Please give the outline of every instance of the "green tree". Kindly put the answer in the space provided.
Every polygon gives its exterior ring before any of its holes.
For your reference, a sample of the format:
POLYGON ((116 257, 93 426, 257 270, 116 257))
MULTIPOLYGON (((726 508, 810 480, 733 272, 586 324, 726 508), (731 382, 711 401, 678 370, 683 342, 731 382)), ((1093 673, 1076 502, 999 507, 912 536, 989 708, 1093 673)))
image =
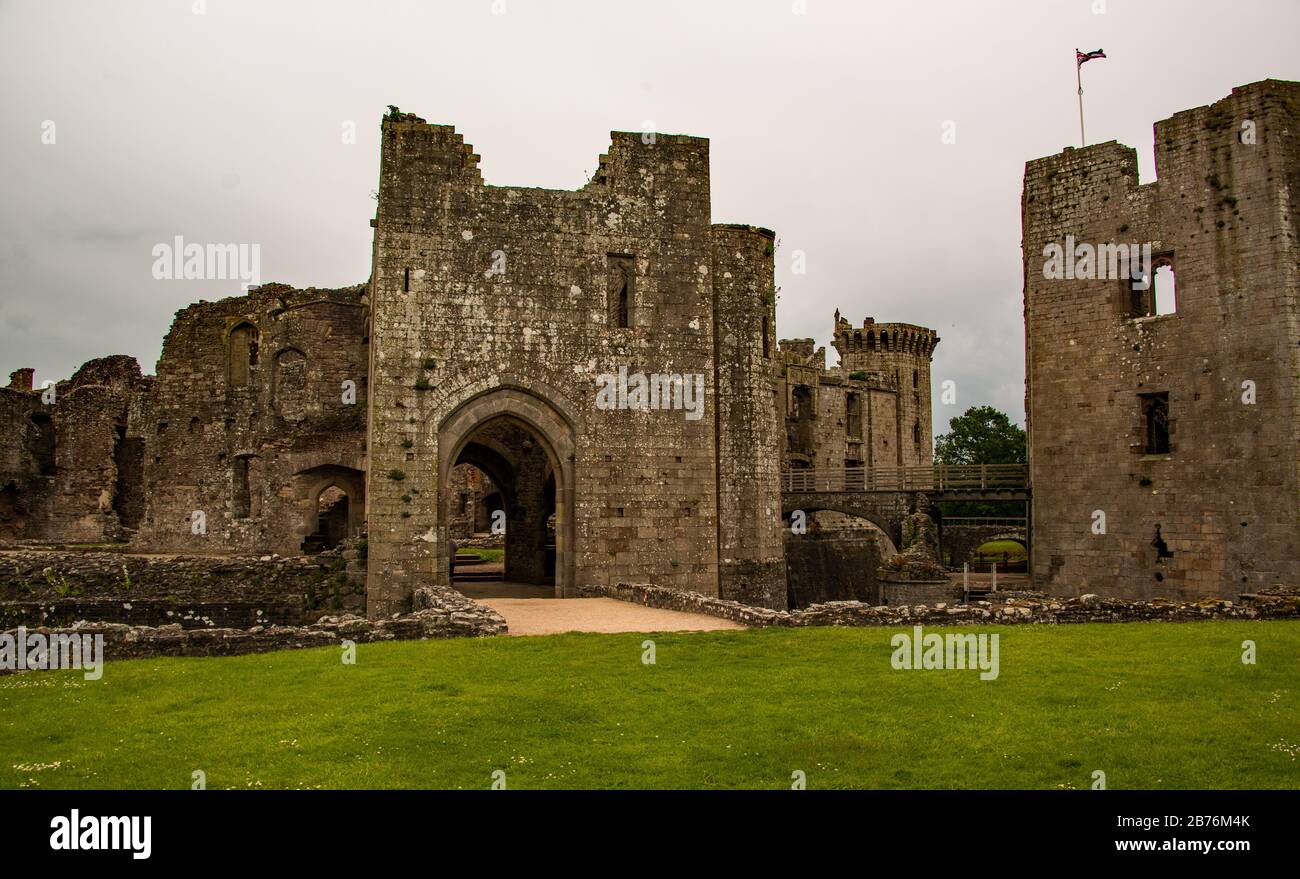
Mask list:
MULTIPOLYGON (((1006 414, 990 406, 976 406, 950 421, 950 433, 936 437, 934 459, 936 464, 961 465, 996 464, 1024 464, 1027 460, 1027 446, 1025 432, 1011 421, 1006 414)), ((940 508, 944 517, 1021 517, 1025 515, 1025 505, 1019 501, 962 501, 941 503, 940 508)))
POLYGON ((1025 463, 1027 459, 1025 432, 1011 421, 1006 414, 990 406, 976 406, 967 410, 965 414, 953 418, 950 423, 950 432, 936 438, 934 459, 937 464, 962 465, 985 464, 1008 464, 1025 463))

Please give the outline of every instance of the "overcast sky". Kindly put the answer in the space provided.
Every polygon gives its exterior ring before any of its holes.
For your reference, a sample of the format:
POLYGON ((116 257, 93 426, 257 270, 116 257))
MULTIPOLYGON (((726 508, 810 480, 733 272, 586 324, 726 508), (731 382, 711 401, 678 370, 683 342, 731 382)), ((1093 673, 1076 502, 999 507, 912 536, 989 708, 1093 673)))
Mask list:
POLYGON ((181 233, 188 241, 261 244, 263 281, 338 287, 368 278, 380 120, 387 104, 457 128, 477 150, 487 183, 572 189, 585 183, 614 130, 684 133, 711 137, 713 219, 768 226, 778 233, 779 335, 828 342, 836 307, 857 325, 865 317, 933 326, 940 335, 933 382, 957 381, 958 406, 936 406, 936 433, 969 405, 991 403, 1023 422, 1023 346, 1019 203, 1024 162, 1079 143, 1073 50, 1103 48, 1109 57, 1083 67, 1089 141, 1118 140, 1137 149, 1144 182, 1152 178, 1152 123, 1263 78, 1300 79, 1298 0, 899 0, 889 3, 824 0, 473 0, 410 2, 0 0, 0 371, 35 366, 37 382, 66 377, 87 359, 112 353, 133 354, 151 374, 174 311, 192 302, 239 294, 238 281, 157 281, 151 277, 152 247, 181 233), (806 253, 806 274, 790 271, 795 250, 806 253), (342 142, 347 121, 356 123, 355 144, 342 142), (949 120, 957 143, 942 143, 949 120), (55 144, 41 141, 53 121, 55 144))

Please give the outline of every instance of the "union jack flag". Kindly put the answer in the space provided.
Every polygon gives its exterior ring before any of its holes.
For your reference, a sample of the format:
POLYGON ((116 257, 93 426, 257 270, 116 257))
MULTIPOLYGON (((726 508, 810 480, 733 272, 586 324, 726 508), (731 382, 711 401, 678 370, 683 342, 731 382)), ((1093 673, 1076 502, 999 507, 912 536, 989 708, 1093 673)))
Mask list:
POLYGON ((1106 58, 1104 51, 1100 49, 1092 52, 1084 53, 1076 49, 1076 61, 1078 66, 1088 61, 1101 58, 1102 59, 1106 58))

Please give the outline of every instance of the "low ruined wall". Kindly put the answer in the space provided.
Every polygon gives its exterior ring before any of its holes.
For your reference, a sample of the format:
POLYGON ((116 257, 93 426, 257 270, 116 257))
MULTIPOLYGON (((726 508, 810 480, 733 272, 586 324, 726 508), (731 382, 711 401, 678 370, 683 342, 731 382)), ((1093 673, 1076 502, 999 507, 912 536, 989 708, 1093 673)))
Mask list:
POLYGON ((642 584, 630 584, 621 583, 614 585, 600 585, 596 584, 577 587, 578 597, 609 597, 650 607, 716 616, 749 626, 759 627, 777 625, 790 625, 791 612, 775 610, 707 596, 694 592, 676 590, 642 584))
POLYGON ((489 535, 491 536, 477 537, 457 538, 453 541, 458 549, 465 548, 503 548, 505 544, 504 535, 489 535))
MULTIPOLYGON (((368 643, 387 641, 500 635, 508 632, 504 618, 490 608, 478 604, 449 588, 433 586, 419 590, 424 607, 410 614, 372 621, 355 615, 326 616, 307 626, 260 625, 247 628, 187 628, 177 623, 158 626, 136 626, 118 623, 81 622, 69 627, 26 627, 28 633, 103 635, 105 659, 122 659, 161 656, 224 656, 312 647, 342 646, 343 642, 368 643)), ((3 634, 17 635, 16 626, 3 634)))
POLYGON ((295 604, 260 601, 183 601, 176 599, 84 599, 71 598, 43 601, 0 601, 0 629, 22 625, 28 627, 66 627, 82 621, 90 623, 118 623, 133 626, 157 626, 177 624, 185 628, 247 628, 260 625, 302 625, 312 616, 299 599, 295 604))
POLYGON ((329 612, 364 612, 364 578, 349 572, 350 561, 341 554, 324 554, 307 558, 232 558, 137 555, 114 552, 90 552, 47 550, 0 551, 0 628, 21 625, 68 625, 79 620, 153 626, 176 623, 186 628, 247 627, 266 624, 301 625, 329 612))
POLYGON ((879 601, 874 603, 892 606, 921 605, 931 605, 942 602, 954 602, 963 598, 963 590, 948 579, 936 580, 915 580, 886 577, 880 577, 879 601))
POLYGON ((879 544, 871 534, 824 533, 790 534, 785 537, 787 587, 790 608, 800 608, 827 601, 856 600, 874 604, 881 602, 877 571, 881 562, 879 544))
POLYGON ((1149 621, 1184 622, 1212 620, 1300 619, 1300 587, 1275 586, 1239 601, 1209 599, 1193 602, 1123 600, 1087 595, 1066 599, 1030 592, 1000 592, 998 600, 973 602, 967 605, 940 602, 932 605, 873 606, 858 601, 831 602, 789 612, 752 607, 695 593, 677 591, 647 584, 619 584, 611 586, 593 585, 580 588, 582 595, 610 597, 651 607, 712 615, 753 627, 780 626, 887 626, 924 624, 931 625, 1105 623, 1149 621))

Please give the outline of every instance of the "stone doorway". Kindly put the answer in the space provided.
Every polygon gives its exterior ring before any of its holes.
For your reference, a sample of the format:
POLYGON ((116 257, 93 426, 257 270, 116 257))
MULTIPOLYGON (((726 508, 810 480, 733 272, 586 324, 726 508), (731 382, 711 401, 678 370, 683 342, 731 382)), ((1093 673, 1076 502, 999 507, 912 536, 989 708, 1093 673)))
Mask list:
POLYGON ((364 477, 360 471, 338 465, 326 465, 298 473, 294 479, 299 484, 300 501, 304 506, 300 550, 304 554, 314 554, 335 548, 346 539, 358 536, 365 518, 364 477))
MULTIPOLYGON (((573 428, 550 404, 519 389, 499 389, 469 402, 445 421, 440 431, 439 506, 442 522, 450 523, 463 513, 461 492, 453 490, 458 483, 452 476, 453 469, 471 464, 489 479, 500 503, 497 519, 504 524, 504 543, 499 582, 506 587, 548 597, 570 597, 573 593, 573 428)), ((445 527, 439 551, 439 579, 449 584, 457 583, 457 567, 466 574, 474 565, 455 565, 456 541, 445 527)))
MULTIPOLYGON (((466 540, 451 534, 448 552, 452 553, 451 582, 490 579, 555 588, 555 474, 551 454, 544 439, 528 423, 504 414, 483 422, 470 433, 454 462, 453 475, 467 465, 485 474, 495 489, 500 504, 487 512, 487 534, 466 540), (468 556, 482 556, 499 543, 502 550, 499 566, 492 564, 497 578, 478 577, 471 569, 481 567, 468 556)), ((454 482, 448 486, 448 523, 454 523, 465 516, 465 499, 454 482)))

